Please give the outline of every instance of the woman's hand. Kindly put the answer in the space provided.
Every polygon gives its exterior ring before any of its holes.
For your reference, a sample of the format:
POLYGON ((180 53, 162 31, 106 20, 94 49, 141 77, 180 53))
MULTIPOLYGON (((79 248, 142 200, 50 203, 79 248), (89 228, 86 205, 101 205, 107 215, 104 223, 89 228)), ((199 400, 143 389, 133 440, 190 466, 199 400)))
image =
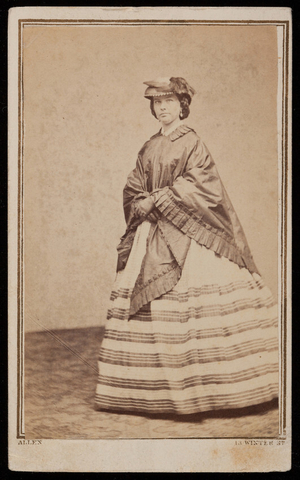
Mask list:
POLYGON ((147 220, 148 220, 153 223, 157 223, 157 222, 160 218, 160 214, 158 210, 156 209, 155 209, 147 216, 147 220))
POLYGON ((155 206, 154 202, 151 196, 150 196, 146 198, 138 201, 136 204, 135 208, 135 212, 136 216, 140 217, 145 218, 151 213, 155 206))

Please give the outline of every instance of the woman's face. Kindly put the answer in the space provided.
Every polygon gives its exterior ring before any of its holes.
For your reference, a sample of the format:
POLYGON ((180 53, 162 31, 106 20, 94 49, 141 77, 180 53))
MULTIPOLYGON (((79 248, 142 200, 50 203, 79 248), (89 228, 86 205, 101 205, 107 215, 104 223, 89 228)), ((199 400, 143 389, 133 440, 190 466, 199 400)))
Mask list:
POLYGON ((178 119, 180 114, 181 108, 179 100, 175 94, 172 94, 164 96, 154 98, 153 105, 156 116, 160 122, 164 125, 168 126, 178 119))

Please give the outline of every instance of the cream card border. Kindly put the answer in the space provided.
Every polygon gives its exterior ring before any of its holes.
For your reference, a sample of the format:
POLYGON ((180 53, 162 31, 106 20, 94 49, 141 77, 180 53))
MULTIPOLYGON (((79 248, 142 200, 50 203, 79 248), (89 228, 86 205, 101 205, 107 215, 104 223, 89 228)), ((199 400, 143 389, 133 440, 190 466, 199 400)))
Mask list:
POLYGON ((284 471, 290 468, 291 437, 291 263, 291 13, 289 8, 233 8, 229 7, 203 8, 199 7, 125 8, 83 8, 61 7, 57 8, 25 7, 10 9, 9 20, 9 286, 9 465, 12 470, 36 471, 111 472, 123 471, 176 472, 190 471, 195 472, 284 471), (279 238, 280 252, 279 291, 281 302, 280 321, 280 432, 278 437, 273 439, 234 439, 230 438, 154 440, 49 440, 26 441, 24 422, 24 339, 23 316, 23 275, 24 271, 23 242, 23 149, 24 139, 22 73, 22 32, 25 25, 50 25, 63 23, 81 25, 146 25, 165 24, 248 25, 276 25, 278 32, 278 76, 280 80, 278 92, 278 119, 282 126, 278 136, 280 200, 279 209, 279 238))

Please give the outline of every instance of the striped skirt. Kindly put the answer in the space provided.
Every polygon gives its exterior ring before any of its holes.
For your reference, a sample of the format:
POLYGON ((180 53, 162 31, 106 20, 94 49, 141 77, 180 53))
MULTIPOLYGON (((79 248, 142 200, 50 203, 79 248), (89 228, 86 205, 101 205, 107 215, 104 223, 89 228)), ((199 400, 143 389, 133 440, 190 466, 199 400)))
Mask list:
POLYGON ((277 308, 271 293, 258 274, 252 274, 223 257, 216 256, 214 252, 192 241, 180 279, 174 289, 151 302, 129 318, 130 296, 146 250, 146 243, 150 225, 147 221, 138 227, 132 250, 126 268, 118 274, 113 289, 105 333, 99 356, 99 373, 96 394, 96 409, 154 413, 189 414, 209 410, 245 407, 268 401, 278 396, 278 337, 277 308))

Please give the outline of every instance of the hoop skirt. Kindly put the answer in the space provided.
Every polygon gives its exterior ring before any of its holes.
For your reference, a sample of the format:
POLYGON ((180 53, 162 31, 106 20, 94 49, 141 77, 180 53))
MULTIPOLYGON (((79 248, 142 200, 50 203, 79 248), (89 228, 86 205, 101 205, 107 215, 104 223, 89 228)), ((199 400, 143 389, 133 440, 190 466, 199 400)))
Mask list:
POLYGON ((129 258, 125 269, 118 273, 113 288, 106 329, 99 356, 99 374, 96 395, 96 408, 130 412, 190 414, 210 410, 245 407, 269 401, 278 396, 278 329, 276 304, 269 289, 265 286, 261 277, 192 240, 183 268, 181 278, 172 290, 155 299, 130 317, 130 297, 146 251, 150 224, 145 220, 137 229, 129 258))

